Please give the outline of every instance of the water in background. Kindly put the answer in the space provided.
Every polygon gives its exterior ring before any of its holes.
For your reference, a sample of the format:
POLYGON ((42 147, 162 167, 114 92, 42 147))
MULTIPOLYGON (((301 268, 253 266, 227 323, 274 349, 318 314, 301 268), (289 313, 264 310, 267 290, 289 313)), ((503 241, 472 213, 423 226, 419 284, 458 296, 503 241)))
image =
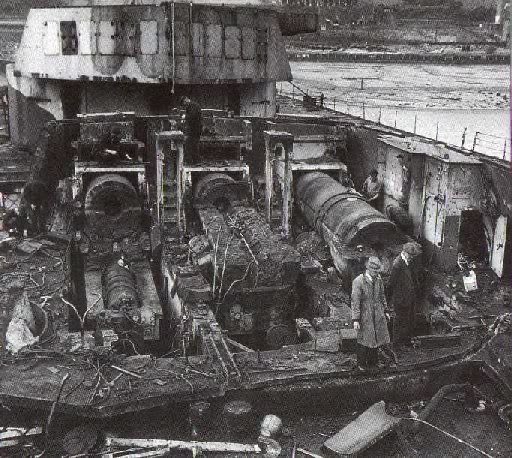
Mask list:
MULTIPOLYGON (((510 68, 506 65, 468 65, 460 66, 413 64, 371 64, 291 62, 294 84, 314 96, 324 93, 326 107, 384 124, 458 146, 462 146, 492 156, 510 158, 510 68)), ((302 97, 302 93, 286 82, 277 87, 284 94, 302 97)))

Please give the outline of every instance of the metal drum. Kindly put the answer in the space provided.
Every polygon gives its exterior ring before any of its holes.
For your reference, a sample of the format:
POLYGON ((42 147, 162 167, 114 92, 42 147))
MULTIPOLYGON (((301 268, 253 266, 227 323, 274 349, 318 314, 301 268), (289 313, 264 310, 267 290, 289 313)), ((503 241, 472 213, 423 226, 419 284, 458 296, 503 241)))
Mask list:
POLYGON ((134 276, 127 268, 114 263, 107 268, 103 274, 104 302, 106 308, 117 310, 124 308, 133 308, 139 306, 139 300, 136 286, 134 276))
POLYGON ((199 179, 196 185, 195 184, 194 197, 197 200, 202 200, 206 198, 218 188, 222 188, 224 185, 236 182, 233 178, 228 175, 221 173, 211 173, 206 175, 199 179))
POLYGON ((226 174, 220 173, 211 173, 204 176, 198 180, 194 187, 194 203, 197 205, 212 205, 220 209, 227 208, 235 202, 243 201, 251 195, 249 184, 246 180, 238 181, 226 174))

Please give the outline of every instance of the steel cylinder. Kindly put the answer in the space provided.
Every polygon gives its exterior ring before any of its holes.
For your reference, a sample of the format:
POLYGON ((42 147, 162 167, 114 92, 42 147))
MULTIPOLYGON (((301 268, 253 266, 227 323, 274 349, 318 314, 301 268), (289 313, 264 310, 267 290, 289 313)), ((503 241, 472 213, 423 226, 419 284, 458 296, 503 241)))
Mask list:
POLYGON ((228 184, 233 183, 235 180, 228 175, 221 173, 211 173, 206 175, 199 179, 195 187, 194 198, 202 200, 208 197, 211 193, 217 194, 217 190, 228 184))
POLYGON ((124 308, 133 308, 139 306, 139 299, 135 279, 131 271, 125 267, 114 263, 105 269, 102 280, 104 293, 103 294, 104 303, 106 308, 117 310, 124 308))
POLYGON ((369 205, 362 196, 352 191, 325 173, 317 172, 310 172, 298 178, 296 188, 296 200, 304 216, 310 225, 323 237, 326 242, 332 242, 339 246, 349 247, 361 244, 372 247, 385 246, 389 244, 401 243, 403 237, 392 222, 381 213, 369 205))
POLYGON ((122 238, 130 235, 140 230, 142 211, 138 194, 135 188, 127 178, 117 174, 105 174, 93 179, 87 188, 85 196, 84 206, 87 223, 86 230, 100 237, 122 238))
POLYGON ((208 206, 212 205, 222 209, 228 207, 236 202, 245 200, 249 196, 250 192, 247 181, 243 180, 239 181, 228 175, 223 173, 210 173, 200 178, 194 186, 194 200, 195 204, 208 206))

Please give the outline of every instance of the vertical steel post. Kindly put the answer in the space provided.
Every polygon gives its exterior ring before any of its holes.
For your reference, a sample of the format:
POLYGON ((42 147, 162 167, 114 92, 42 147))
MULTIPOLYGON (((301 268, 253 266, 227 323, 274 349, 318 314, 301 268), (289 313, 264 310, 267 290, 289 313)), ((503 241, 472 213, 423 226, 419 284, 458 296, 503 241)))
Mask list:
POLYGON ((475 152, 476 142, 477 144, 477 139, 479 132, 476 132, 474 138, 472 147, 471 151, 475 152))

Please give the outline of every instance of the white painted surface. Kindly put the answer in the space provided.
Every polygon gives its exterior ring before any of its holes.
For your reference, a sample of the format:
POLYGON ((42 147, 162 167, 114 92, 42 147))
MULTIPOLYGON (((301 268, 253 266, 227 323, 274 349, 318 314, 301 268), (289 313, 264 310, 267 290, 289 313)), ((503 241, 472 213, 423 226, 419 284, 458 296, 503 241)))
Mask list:
POLYGON ((493 245, 492 249, 491 262, 491 267, 498 277, 502 277, 503 273, 503 268, 505 252, 505 248, 507 228, 507 223, 508 217, 501 215, 498 219, 496 223, 496 227, 494 233, 493 245))

